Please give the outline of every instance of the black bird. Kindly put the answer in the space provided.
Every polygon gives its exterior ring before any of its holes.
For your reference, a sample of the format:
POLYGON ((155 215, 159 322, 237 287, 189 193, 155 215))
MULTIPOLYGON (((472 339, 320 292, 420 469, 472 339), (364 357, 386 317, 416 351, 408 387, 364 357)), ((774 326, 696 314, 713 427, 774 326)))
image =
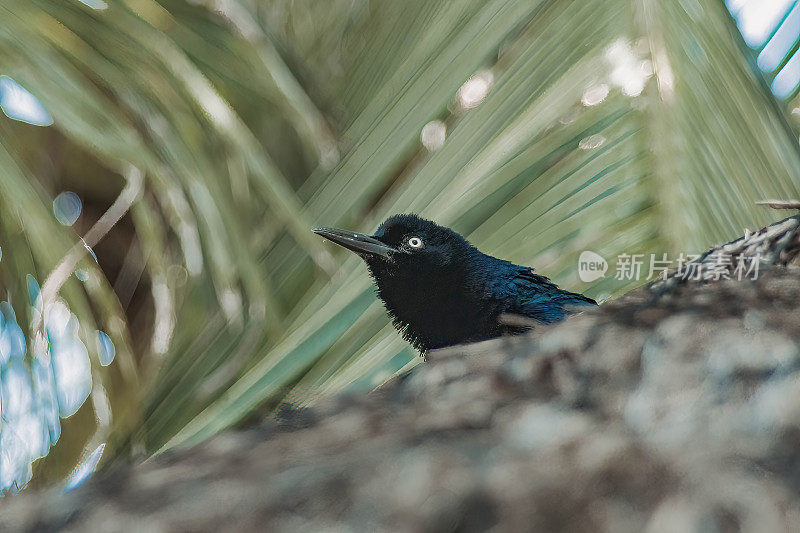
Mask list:
POLYGON ((334 228, 316 227, 314 232, 358 254, 364 259, 377 286, 378 294, 398 331, 416 348, 422 352, 432 349, 522 332, 529 328, 517 321, 511 324, 505 317, 517 315, 536 323, 545 324, 560 321, 573 311, 597 304, 592 298, 560 289, 546 277, 534 273, 532 268, 518 265, 482 253, 455 231, 411 214, 400 214, 388 218, 372 236, 334 228))

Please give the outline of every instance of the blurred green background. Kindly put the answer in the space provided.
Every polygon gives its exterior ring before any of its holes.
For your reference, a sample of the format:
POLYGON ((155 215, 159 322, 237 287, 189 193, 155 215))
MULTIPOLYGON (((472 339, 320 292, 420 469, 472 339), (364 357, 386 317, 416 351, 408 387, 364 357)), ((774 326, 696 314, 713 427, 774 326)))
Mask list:
POLYGON ((325 243, 308 230, 318 224, 372 232, 388 214, 414 211, 456 229, 485 251, 533 267, 567 288, 606 300, 642 282, 615 279, 612 271, 592 285, 579 282, 576 265, 581 250, 592 250, 611 260, 622 253, 695 253, 782 217, 753 203, 759 199, 797 197, 800 188, 799 3, 791 1, 649 0, 328 0, 4 0, 0 6, 0 186, 0 327, 0 490, 81 482, 97 464, 187 445, 267 413, 285 401, 304 406, 345 388, 370 389, 419 360, 390 326, 360 259, 325 243))

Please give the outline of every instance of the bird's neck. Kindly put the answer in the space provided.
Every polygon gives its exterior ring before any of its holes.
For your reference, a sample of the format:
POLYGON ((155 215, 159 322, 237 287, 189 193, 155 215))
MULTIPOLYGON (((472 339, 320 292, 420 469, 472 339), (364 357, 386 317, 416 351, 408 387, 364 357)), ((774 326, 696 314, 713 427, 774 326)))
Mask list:
POLYGON ((404 277, 373 275, 378 287, 378 295, 383 302, 396 327, 410 343, 422 351, 434 348, 490 337, 494 332, 483 331, 487 318, 486 313, 491 314, 495 311, 486 307, 491 304, 483 299, 485 292, 480 275, 476 275, 475 262, 482 258, 470 256, 454 263, 447 269, 422 269, 404 277))

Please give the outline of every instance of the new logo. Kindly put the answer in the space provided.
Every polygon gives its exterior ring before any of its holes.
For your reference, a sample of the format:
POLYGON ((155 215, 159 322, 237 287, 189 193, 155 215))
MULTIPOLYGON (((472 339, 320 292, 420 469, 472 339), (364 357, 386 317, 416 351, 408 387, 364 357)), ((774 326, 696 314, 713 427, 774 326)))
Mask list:
POLYGON ((580 254, 578 264, 578 274, 581 281, 588 283, 603 277, 608 268, 608 263, 602 256, 592 251, 585 250, 580 254))

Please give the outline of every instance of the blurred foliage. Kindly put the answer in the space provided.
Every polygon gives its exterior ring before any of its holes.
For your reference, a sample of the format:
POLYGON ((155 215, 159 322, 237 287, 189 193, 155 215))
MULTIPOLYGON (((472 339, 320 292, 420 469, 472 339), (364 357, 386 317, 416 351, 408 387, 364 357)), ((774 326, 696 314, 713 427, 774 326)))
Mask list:
MULTIPOLYGON (((102 436, 109 441, 105 458, 195 442, 287 401, 303 404, 348 387, 371 388, 418 359, 390 327, 360 260, 323 242, 308 230, 315 223, 371 232, 389 213, 414 211, 453 227, 487 252, 533 266, 562 285, 598 297, 610 297, 632 286, 610 275, 589 287, 576 278, 578 253, 588 248, 610 259, 622 253, 696 252, 781 216, 753 204, 764 197, 798 197, 800 153, 789 104, 776 102, 722 3, 716 0, 653 1, 465 0, 454 2, 363 0, 213 0, 112 0, 100 11, 73 0, 5 0, 0 7, 0 70, 33 93, 53 116, 54 126, 42 128, 0 119, 0 278, 11 302, 24 300, 26 273, 43 279, 119 194, 132 171, 143 173, 146 185, 131 210, 96 249, 100 268, 87 257, 81 264, 95 273, 90 284, 71 278, 60 293, 90 332, 97 321, 117 345, 117 361, 96 378, 105 384, 113 416, 102 436), (67 187, 79 193, 87 207, 74 232, 59 225, 48 208, 54 196, 67 187), (445 142, 422 145, 421 130, 433 121, 445 142)), ((51 455, 36 465, 45 481, 64 475, 64 466, 97 445, 95 402, 88 401, 51 455)))

